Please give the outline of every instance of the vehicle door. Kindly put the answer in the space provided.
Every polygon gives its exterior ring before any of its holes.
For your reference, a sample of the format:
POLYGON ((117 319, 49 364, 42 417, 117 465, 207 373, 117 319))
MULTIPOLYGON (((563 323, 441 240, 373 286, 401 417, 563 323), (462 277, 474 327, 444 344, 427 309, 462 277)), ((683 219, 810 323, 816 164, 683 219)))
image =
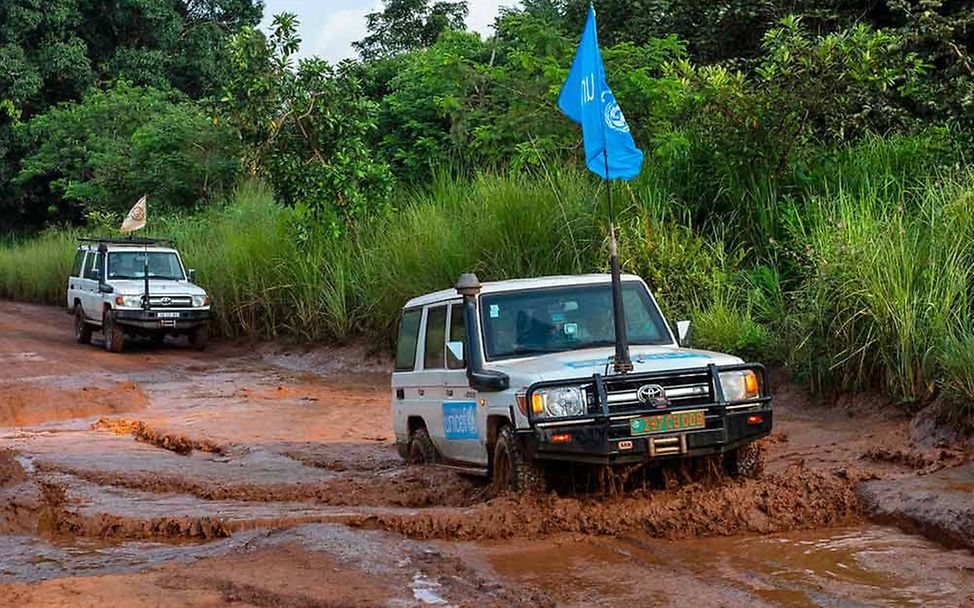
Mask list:
POLYGON ((66 292, 66 305, 69 310, 73 309, 75 300, 80 300, 81 296, 84 266, 86 251, 84 248, 78 248, 67 283, 66 292))
POLYGON ((447 376, 445 351, 446 345, 447 315, 448 306, 444 303, 426 306, 424 316, 421 346, 422 379, 417 388, 420 403, 420 409, 433 442, 442 456, 450 461, 456 459, 457 454, 447 435, 444 425, 444 403, 446 399, 446 380, 447 376))
POLYGON ((81 294, 82 305, 86 316, 90 319, 100 323, 102 314, 102 300, 99 287, 103 270, 103 252, 89 250, 85 263, 81 294))
POLYGON ((394 371, 392 378, 393 427, 399 441, 409 441, 409 417, 419 415, 419 387, 422 383, 422 371, 419 365, 420 332, 423 318, 423 308, 404 310, 400 319, 394 371))
POLYGON ((446 369, 443 373, 445 385, 445 397, 443 403, 444 437, 455 460, 480 466, 487 466, 486 433, 486 408, 480 405, 478 392, 470 387, 466 372, 466 360, 467 346, 465 338, 465 325, 462 301, 450 302, 447 312, 446 354, 446 369))

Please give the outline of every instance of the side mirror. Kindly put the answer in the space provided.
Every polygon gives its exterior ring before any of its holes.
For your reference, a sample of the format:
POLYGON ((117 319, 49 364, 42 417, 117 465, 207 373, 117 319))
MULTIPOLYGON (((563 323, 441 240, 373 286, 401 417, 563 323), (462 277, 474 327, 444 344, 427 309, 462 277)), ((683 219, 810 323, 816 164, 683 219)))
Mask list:
POLYGON ((188 269, 187 272, 187 278, 189 282, 194 283, 195 283, 196 272, 195 269, 188 269))
POLYGON ((681 347, 685 347, 689 345, 691 334, 691 322, 688 320, 683 320, 676 323, 678 342, 681 347))
POLYGON ((114 286, 104 283, 99 283, 99 291, 102 293, 109 294, 114 293, 114 286))

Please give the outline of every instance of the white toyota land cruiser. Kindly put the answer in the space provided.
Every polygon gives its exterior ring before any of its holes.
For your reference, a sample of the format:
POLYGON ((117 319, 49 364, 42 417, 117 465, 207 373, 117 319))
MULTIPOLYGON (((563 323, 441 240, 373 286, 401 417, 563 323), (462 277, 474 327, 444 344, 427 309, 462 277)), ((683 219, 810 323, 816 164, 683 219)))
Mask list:
POLYGON ((178 251, 161 241, 148 239, 81 239, 67 284, 66 302, 69 314, 74 315, 76 339, 81 344, 90 343, 93 331, 100 328, 103 333, 106 351, 122 352, 127 336, 142 336, 159 343, 168 335, 188 335, 192 347, 204 349, 208 340, 211 315, 211 300, 204 290, 193 283, 194 270, 185 270, 178 251))
POLYGON ((629 373, 613 373, 614 335, 611 277, 607 275, 551 277, 480 284, 475 275, 462 275, 456 288, 417 297, 406 304, 401 317, 392 388, 394 430, 400 455, 410 462, 440 463, 491 476, 496 490, 539 490, 545 486, 545 466, 558 461, 602 465, 623 465, 720 454, 730 474, 749 475, 760 469, 760 452, 752 442, 770 433, 772 422, 771 398, 764 367, 728 355, 683 347, 690 323, 679 323, 679 342, 664 319, 651 292, 639 276, 623 275, 622 296, 634 370, 629 373))

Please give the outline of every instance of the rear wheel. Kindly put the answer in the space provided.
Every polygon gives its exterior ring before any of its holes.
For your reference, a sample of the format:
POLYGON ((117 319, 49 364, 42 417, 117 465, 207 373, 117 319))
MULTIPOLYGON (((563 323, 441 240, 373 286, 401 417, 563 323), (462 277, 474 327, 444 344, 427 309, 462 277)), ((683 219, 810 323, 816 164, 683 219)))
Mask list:
POLYGON ((432 442, 426 429, 421 427, 414 430, 411 434, 406 459, 409 464, 432 464, 438 461, 438 457, 436 449, 432 442))
POLYGON ((192 347, 197 350, 203 350, 206 348, 209 338, 209 325, 202 325, 193 329, 189 335, 189 340, 192 347))
POLYGON ((530 493, 540 493, 546 490, 545 472, 540 464, 527 458, 520 449, 515 440, 513 427, 505 426, 500 429, 494 446, 491 464, 491 483, 494 494, 501 494, 508 491, 530 493))
POLYGON ((93 330, 91 325, 85 321, 85 317, 80 304, 75 304, 75 330, 76 340, 78 344, 90 344, 93 330))
POLYGON ((734 477, 756 478, 760 477, 763 472, 765 463, 765 455, 763 447, 756 442, 752 442, 741 446, 732 451, 727 454, 726 465, 728 474, 734 477))
POLYGON ((125 335, 123 329, 115 322, 109 309, 106 309, 103 316, 103 324, 102 328, 104 336, 105 349, 110 352, 116 353, 120 353, 124 351, 125 335))

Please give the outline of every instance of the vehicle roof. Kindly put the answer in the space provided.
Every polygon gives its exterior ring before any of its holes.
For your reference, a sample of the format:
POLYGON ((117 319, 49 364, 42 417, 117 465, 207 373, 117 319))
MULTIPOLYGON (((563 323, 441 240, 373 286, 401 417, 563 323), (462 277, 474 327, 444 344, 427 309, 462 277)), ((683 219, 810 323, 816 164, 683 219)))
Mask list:
POLYGON ((113 243, 106 243, 93 242, 89 243, 81 243, 77 249, 97 251, 102 247, 106 248, 108 252, 132 250, 140 252, 144 251, 155 252, 176 252, 177 250, 172 247, 161 245, 127 244, 113 243))
MULTIPOLYGON (((580 285, 606 284, 611 282, 611 274, 588 274, 584 275, 566 275, 516 279, 492 282, 486 282, 482 284, 481 295, 503 292, 580 285)), ((416 297, 408 301, 403 308, 414 308, 461 298, 455 287, 416 297)), ((632 280, 641 281, 640 277, 630 274, 622 274, 622 280, 632 280)))

